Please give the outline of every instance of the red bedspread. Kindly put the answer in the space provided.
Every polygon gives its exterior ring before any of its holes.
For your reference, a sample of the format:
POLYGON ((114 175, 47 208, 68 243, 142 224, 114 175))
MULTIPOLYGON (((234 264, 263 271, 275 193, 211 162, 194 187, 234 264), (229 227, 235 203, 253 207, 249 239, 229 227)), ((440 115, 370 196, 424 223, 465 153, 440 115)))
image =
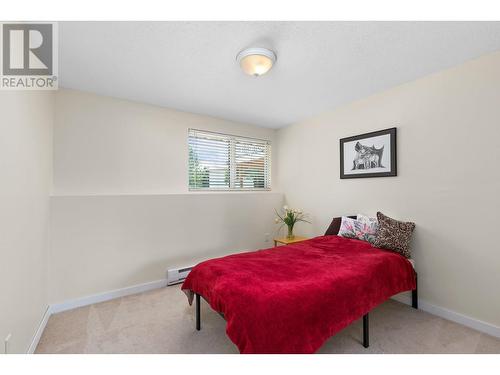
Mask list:
POLYGON ((291 245, 232 255, 203 262, 194 267, 182 286, 192 301, 192 292, 202 295, 216 311, 223 313, 227 323, 226 333, 242 353, 313 353, 330 337, 394 294, 415 288, 415 276, 411 263, 397 253, 372 247, 368 242, 334 236, 323 236, 291 245))

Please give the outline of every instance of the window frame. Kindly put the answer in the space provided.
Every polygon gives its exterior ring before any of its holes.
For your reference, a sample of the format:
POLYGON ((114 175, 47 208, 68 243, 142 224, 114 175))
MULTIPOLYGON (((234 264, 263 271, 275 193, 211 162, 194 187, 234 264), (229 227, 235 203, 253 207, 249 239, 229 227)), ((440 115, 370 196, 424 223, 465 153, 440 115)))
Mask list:
POLYGON ((188 191, 193 192, 224 192, 267 191, 272 191, 272 174, 271 170, 272 166, 272 143, 270 140, 251 137, 242 136, 231 134, 204 130, 193 128, 188 128, 187 135, 187 151, 188 155, 187 164, 187 179, 188 191), (205 188, 207 187, 196 188, 190 186, 190 167, 189 146, 190 132, 197 132, 217 135, 218 136, 227 137, 230 146, 229 153, 229 187, 221 187, 205 188), (263 188, 248 188, 234 187, 236 176, 235 147, 235 143, 239 140, 246 141, 253 141, 266 145, 266 155, 264 158, 264 184, 269 183, 263 188))

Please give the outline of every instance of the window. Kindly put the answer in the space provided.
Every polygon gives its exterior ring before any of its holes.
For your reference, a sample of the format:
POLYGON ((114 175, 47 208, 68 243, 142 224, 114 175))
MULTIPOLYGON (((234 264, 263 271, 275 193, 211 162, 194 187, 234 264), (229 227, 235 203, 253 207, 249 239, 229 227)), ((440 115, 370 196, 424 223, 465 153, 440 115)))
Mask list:
POLYGON ((271 146, 269 141, 203 131, 193 129, 189 129, 188 139, 189 155, 189 190, 263 190, 270 189, 270 151, 271 146))

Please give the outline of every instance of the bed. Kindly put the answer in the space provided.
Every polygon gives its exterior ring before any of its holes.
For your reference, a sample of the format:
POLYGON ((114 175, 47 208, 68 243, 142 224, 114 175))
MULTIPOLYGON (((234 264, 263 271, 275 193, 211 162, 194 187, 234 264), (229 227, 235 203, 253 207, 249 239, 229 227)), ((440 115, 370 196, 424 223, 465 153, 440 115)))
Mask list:
POLYGON ((193 268, 181 288, 187 294, 189 304, 196 300, 196 328, 201 330, 200 298, 204 298, 212 308, 223 316, 227 323, 226 333, 242 353, 315 353, 327 339, 358 319, 363 318, 363 345, 368 348, 369 342, 368 312, 395 294, 411 290, 413 307, 417 309, 417 275, 408 259, 392 251, 375 248, 367 242, 333 235, 318 237, 290 245, 231 255, 202 262, 193 268))

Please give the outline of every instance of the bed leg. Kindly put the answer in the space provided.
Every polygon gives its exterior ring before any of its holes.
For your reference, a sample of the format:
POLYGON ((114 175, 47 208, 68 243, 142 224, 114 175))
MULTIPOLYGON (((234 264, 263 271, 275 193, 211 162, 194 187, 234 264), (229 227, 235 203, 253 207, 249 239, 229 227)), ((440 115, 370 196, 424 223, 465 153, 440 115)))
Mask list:
POLYGON ((368 313, 363 316, 363 346, 366 348, 370 347, 369 346, 369 315, 368 313))
POLYGON ((414 290, 412 290, 412 306, 414 309, 418 309, 418 282, 417 273, 415 273, 415 278, 416 286, 414 290))
POLYGON ((200 310, 201 306, 200 301, 200 295, 198 294, 196 294, 196 303, 195 307, 196 311, 196 330, 201 330, 201 315, 200 310))

